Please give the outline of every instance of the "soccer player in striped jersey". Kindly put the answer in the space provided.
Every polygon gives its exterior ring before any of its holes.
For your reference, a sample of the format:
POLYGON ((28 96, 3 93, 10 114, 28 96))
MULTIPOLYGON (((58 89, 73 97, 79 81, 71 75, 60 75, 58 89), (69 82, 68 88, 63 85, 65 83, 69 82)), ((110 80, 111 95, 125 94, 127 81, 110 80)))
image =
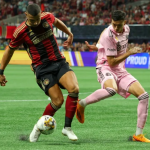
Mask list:
MULTIPOLYGON (((26 16, 26 20, 14 31, 13 36, 9 44, 9 46, 5 51, 1 62, 0 71, 0 82, 1 86, 6 86, 7 81, 4 75, 4 70, 8 64, 14 52, 19 46, 19 45, 23 44, 28 54, 32 61, 32 67, 35 73, 37 83, 42 90, 51 98, 51 102, 47 106, 44 111, 43 115, 47 115, 54 116, 55 112, 60 108, 64 101, 64 99, 60 87, 65 89, 69 92, 66 100, 66 107, 65 122, 64 127, 62 131, 63 134, 68 136, 69 139, 74 141, 78 139, 72 130, 71 127, 72 120, 74 116, 77 104, 78 95, 79 91, 78 82, 75 74, 66 61, 65 57, 60 53, 56 38, 53 33, 53 25, 67 34, 68 34, 68 39, 64 42, 64 46, 68 46, 72 44, 73 39, 73 35, 68 29, 64 23, 55 17, 52 13, 46 12, 41 12, 40 7, 36 4, 32 4, 27 7, 26 16)), ((40 132, 35 123, 35 125, 31 133, 29 138, 30 142, 36 142, 40 136, 40 132)))
POLYGON ((98 54, 96 70, 98 79, 98 81, 101 85, 102 89, 99 89, 95 91, 95 92, 83 99, 78 102, 77 107, 76 116, 80 123, 84 123, 84 111, 86 106, 90 104, 95 103, 102 100, 112 96, 116 94, 117 93, 125 98, 126 98, 131 94, 133 94, 139 101, 139 103, 137 109, 138 116, 137 121, 137 126, 135 134, 132 136, 132 140, 135 141, 146 142, 150 143, 150 140, 144 137, 143 132, 143 128, 144 128, 148 113, 148 107, 149 95, 144 89, 138 81, 132 75, 127 72, 124 66, 125 60, 128 56, 141 52, 141 48, 137 47, 127 50, 129 32, 130 32, 129 26, 125 24, 125 19, 126 15, 123 11, 117 10, 112 13, 112 24, 109 26, 102 32, 98 42, 96 46, 92 45, 90 45, 87 41, 85 42, 89 49, 98 50, 98 54))

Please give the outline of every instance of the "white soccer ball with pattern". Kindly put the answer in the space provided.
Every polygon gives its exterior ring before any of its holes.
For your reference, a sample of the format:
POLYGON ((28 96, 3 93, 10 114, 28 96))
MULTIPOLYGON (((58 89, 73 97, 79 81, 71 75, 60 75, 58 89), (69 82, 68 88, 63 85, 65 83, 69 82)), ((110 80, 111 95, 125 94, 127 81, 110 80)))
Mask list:
POLYGON ((39 119, 37 123, 37 127, 40 131, 42 134, 46 134, 46 135, 50 134, 54 132, 56 128, 56 121, 53 117, 48 115, 45 115, 43 116, 39 119))

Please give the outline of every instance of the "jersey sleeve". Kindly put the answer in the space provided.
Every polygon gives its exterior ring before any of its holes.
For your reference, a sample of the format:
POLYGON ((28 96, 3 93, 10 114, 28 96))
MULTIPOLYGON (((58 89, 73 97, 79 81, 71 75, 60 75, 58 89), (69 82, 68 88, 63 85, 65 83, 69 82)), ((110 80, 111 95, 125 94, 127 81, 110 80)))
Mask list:
POLYGON ((17 49, 23 42, 23 35, 21 33, 17 33, 17 31, 16 29, 11 40, 9 44, 9 47, 13 49, 17 49))
POLYGON ((53 24, 55 20, 55 16, 51 13, 48 13, 48 17, 49 17, 51 23, 53 24))
POLYGON ((102 39, 102 42, 101 43, 103 46, 105 50, 106 56, 117 56, 117 47, 115 42, 114 41, 113 37, 105 36, 100 38, 102 39))

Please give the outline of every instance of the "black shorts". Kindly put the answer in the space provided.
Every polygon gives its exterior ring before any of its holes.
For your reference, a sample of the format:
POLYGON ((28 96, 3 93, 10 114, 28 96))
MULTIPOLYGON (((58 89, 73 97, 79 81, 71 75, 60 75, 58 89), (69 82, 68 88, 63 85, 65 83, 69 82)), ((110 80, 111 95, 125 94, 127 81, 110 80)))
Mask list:
POLYGON ((56 84, 58 84, 61 88, 65 89, 64 88, 59 82, 59 80, 66 72, 71 71, 73 71, 70 67, 68 63, 68 62, 65 61, 67 60, 59 60, 59 61, 47 63, 47 64, 40 65, 35 68, 35 72, 36 78, 37 83, 43 91, 45 91, 46 94, 48 94, 48 92, 49 88, 50 88, 56 84))

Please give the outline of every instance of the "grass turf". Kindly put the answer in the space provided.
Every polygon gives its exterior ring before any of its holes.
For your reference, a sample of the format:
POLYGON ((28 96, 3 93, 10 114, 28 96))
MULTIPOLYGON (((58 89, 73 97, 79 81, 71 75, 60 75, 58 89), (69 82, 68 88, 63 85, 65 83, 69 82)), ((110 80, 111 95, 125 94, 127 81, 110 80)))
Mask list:
MULTIPOLYGON (((113 97, 108 99, 88 106, 85 111, 85 124, 80 124, 74 117, 72 128, 76 135, 78 136, 79 140, 75 142, 70 141, 67 137, 64 137, 61 133, 64 124, 65 112, 65 104, 63 104, 61 109, 56 113, 54 117, 57 122, 57 129, 53 134, 49 135, 41 135, 38 142, 34 143, 31 143, 26 140, 38 118, 41 116, 46 106, 49 102, 47 96, 45 96, 42 90, 36 84, 34 75, 30 70, 30 66, 24 65, 9 65, 5 72, 8 82, 6 87, 0 87, 0 150, 44 150, 48 149, 63 150, 98 150, 96 149, 104 150, 126 150, 130 149, 135 150, 140 150, 142 149, 149 150, 150 144, 148 143, 144 143, 134 142, 128 141, 128 137, 134 134, 136 127, 136 122, 137 116, 136 112, 138 101, 135 97, 131 96, 125 100, 121 96, 117 95, 113 97), (20 137, 25 140, 20 140, 20 137), (20 135, 24 135, 23 137, 20 135)), ((100 87, 96 77, 95 68, 91 67, 71 67, 75 72, 77 76, 80 88, 80 98, 84 98, 94 91, 100 87)), ((138 79, 146 91, 150 93, 150 87, 149 70, 135 69, 128 69, 128 71, 138 79)), ((146 133, 146 137, 150 138, 150 123, 149 116, 143 133, 146 133)), ((63 90, 62 89, 65 99, 68 91, 63 90)))

